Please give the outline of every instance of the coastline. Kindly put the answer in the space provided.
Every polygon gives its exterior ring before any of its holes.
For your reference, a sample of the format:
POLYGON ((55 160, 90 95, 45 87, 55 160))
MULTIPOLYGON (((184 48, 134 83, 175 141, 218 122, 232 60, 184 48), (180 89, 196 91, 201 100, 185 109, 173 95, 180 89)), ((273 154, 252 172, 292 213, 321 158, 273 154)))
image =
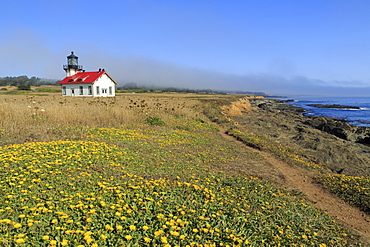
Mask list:
POLYGON ((331 97, 297 96, 293 96, 290 98, 285 98, 271 97, 274 99, 279 99, 284 101, 284 102, 294 106, 302 107, 305 111, 304 115, 319 116, 323 116, 336 118, 341 119, 346 121, 352 125, 363 127, 370 127, 370 97, 331 97))
POLYGON ((233 116, 233 119, 247 132, 267 137, 280 143, 286 145, 302 150, 308 154, 314 156, 318 160, 319 165, 330 170, 335 173, 340 173, 351 176, 370 176, 370 128, 352 125, 340 119, 320 116, 305 116, 303 108, 288 104, 282 100, 267 98, 248 98, 253 110, 247 111, 242 111, 242 114, 233 116))

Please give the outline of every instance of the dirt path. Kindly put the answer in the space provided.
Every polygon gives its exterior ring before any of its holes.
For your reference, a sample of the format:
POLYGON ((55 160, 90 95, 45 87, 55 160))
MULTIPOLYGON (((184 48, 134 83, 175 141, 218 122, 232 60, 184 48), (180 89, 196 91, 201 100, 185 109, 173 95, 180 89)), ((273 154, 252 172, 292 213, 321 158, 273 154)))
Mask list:
POLYGON ((356 208, 349 205, 335 195, 329 192, 313 181, 313 177, 318 174, 300 167, 288 164, 276 158, 271 154, 263 151, 257 150, 247 146, 241 142, 221 131, 220 133, 227 139, 237 142, 241 145, 245 146, 246 149, 250 151, 257 152, 264 157, 267 162, 282 175, 280 180, 276 181, 276 176, 273 182, 277 182, 285 187, 299 191, 306 195, 309 200, 313 202, 315 206, 325 211, 330 215, 335 217, 345 225, 352 229, 357 234, 363 237, 366 242, 370 243, 370 216, 356 208))
POLYGON ((271 164, 283 174, 286 182, 286 186, 292 187, 306 195, 308 199, 315 203, 315 206, 328 212, 328 214, 334 216, 351 228, 355 230, 355 232, 364 237, 370 242, 370 216, 354 207, 349 205, 339 198, 326 190, 314 182, 312 176, 314 174, 302 168, 293 166, 284 162, 278 160, 271 156, 271 154, 260 152, 267 160, 271 164))

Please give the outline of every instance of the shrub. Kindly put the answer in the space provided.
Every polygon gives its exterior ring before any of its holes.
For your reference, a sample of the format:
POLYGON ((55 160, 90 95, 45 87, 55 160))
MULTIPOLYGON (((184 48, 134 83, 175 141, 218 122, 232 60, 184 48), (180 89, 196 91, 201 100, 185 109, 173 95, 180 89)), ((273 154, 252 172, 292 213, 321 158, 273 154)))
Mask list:
POLYGON ((151 125, 164 125, 165 123, 158 117, 148 117, 147 119, 146 117, 146 122, 151 125))
POLYGON ((18 88, 18 90, 30 91, 31 90, 31 86, 29 85, 20 85, 16 88, 18 88))

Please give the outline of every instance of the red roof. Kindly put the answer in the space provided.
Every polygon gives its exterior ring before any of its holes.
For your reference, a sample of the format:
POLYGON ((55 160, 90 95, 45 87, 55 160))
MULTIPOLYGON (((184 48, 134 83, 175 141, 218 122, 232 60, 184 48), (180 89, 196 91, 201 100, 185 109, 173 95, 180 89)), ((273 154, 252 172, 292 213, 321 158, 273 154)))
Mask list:
POLYGON ((69 77, 67 77, 60 81, 58 84, 64 84, 83 83, 94 83, 99 77, 105 73, 114 81, 106 72, 107 71, 97 71, 93 72, 81 72, 69 77))

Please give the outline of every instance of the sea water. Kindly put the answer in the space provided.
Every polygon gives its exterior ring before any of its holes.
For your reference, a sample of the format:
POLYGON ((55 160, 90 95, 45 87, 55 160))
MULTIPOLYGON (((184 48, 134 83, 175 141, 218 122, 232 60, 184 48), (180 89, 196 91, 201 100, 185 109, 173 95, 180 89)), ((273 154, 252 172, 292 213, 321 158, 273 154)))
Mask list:
POLYGON ((279 98, 287 103, 295 106, 300 107, 305 109, 304 115, 332 117, 342 119, 346 121, 350 124, 358 126, 370 127, 370 97, 317 97, 297 96, 293 96, 295 97, 279 98), (331 108, 321 108, 310 106, 310 104, 314 104, 331 105, 336 104, 348 106, 353 106, 361 108, 359 109, 353 109, 331 108))

